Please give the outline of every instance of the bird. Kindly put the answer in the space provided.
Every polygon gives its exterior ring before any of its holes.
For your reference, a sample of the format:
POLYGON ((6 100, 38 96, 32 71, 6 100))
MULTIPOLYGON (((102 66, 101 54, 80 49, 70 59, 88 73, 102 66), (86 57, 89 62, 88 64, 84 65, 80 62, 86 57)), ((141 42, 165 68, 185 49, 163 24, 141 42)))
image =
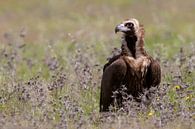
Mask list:
MULTIPOLYGON (((140 101, 139 97, 144 93, 144 91, 149 89, 152 87, 156 87, 160 85, 161 79, 161 70, 160 63, 149 55, 144 48, 145 43, 144 38, 145 33, 144 28, 142 24, 140 24, 138 20, 134 18, 130 18, 117 25, 115 28, 115 33, 122 32, 121 41, 121 52, 113 57, 104 65, 103 69, 103 73, 101 82, 100 97, 100 112, 108 112, 110 106, 114 104, 113 94, 116 90, 121 88, 121 86, 125 86, 127 94, 133 96, 136 101, 140 101)), ((120 96, 117 102, 119 106, 122 106, 122 101, 120 96)))

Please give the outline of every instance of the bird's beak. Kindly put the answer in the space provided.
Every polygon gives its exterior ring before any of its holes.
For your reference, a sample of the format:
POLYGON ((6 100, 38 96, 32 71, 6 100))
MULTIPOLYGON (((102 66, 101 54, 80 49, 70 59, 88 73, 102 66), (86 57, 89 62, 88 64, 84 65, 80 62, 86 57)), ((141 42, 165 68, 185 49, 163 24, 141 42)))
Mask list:
POLYGON ((125 24, 120 24, 116 26, 115 29, 115 33, 120 32, 126 32, 131 30, 125 26, 123 25, 125 24))

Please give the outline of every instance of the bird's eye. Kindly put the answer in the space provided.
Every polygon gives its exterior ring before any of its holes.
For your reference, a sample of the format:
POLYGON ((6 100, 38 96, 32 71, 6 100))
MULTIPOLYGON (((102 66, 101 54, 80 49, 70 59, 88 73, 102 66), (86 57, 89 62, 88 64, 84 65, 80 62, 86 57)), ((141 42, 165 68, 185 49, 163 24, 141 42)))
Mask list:
POLYGON ((129 28, 129 27, 133 27, 135 25, 132 23, 126 23, 125 26, 129 28))

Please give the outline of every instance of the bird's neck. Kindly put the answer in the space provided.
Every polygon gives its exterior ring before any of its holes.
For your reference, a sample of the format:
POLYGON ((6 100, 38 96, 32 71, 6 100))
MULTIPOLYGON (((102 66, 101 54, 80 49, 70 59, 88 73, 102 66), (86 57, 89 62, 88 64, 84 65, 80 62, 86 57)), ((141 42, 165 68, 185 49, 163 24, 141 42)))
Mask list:
POLYGON ((141 56, 146 54, 146 53, 144 49, 144 39, 140 37, 139 39, 137 36, 130 36, 124 35, 122 38, 122 45, 121 47, 122 51, 122 55, 130 56, 135 58, 139 58, 141 56))
POLYGON ((124 35, 122 38, 122 47, 121 45, 122 53, 123 55, 130 56, 136 58, 136 54, 135 56, 136 52, 136 45, 137 37, 135 36, 128 36, 124 35))
POLYGON ((136 58, 138 58, 142 56, 146 56, 147 54, 144 48, 144 37, 140 36, 137 41, 136 44, 136 58))

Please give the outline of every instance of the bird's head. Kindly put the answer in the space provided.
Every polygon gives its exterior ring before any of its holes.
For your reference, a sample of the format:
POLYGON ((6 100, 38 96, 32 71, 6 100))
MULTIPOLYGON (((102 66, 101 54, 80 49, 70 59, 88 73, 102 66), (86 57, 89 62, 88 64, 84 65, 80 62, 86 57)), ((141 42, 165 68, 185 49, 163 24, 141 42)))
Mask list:
POLYGON ((120 24, 115 27, 115 33, 120 32, 124 33, 124 34, 129 36, 133 36, 137 35, 140 29, 140 25, 137 19, 132 18, 124 21, 120 24))

